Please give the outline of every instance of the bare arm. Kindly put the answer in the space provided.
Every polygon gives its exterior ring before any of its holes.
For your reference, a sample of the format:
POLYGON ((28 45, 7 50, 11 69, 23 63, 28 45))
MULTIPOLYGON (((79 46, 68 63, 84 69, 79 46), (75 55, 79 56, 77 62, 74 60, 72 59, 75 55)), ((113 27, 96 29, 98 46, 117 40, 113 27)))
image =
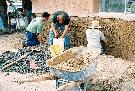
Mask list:
POLYGON ((61 37, 59 38, 64 38, 67 33, 68 33, 68 25, 65 25, 65 29, 61 37))
POLYGON ((42 35, 38 33, 37 36, 38 39, 41 44, 42 42, 42 35))
POLYGON ((58 37, 58 33, 56 31, 54 23, 52 21, 51 27, 51 31, 53 31, 55 35, 55 37, 58 37))

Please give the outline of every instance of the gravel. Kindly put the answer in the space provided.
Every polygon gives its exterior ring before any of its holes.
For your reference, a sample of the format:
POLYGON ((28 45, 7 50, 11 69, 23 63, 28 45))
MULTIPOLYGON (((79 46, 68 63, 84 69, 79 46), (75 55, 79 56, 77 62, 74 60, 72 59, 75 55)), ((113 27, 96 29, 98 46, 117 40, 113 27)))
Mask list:
POLYGON ((30 50, 29 50, 31 47, 24 48, 20 49, 16 52, 7 51, 5 52, 1 55, 0 56, 0 68, 2 68, 6 65, 16 60, 21 57, 21 56, 26 54, 29 53, 30 53, 30 54, 24 58, 22 59, 18 62, 4 69, 3 68, 3 72, 17 72, 25 74, 26 73, 36 72, 36 74, 42 74, 46 72, 48 72, 48 68, 46 66, 46 60, 51 58, 50 53, 49 49, 48 51, 48 46, 44 46, 40 45, 40 46, 35 47, 41 50, 40 52, 32 52, 32 54, 30 50), (30 62, 31 60, 35 63, 37 64, 38 68, 36 69, 32 69, 30 66, 30 62))

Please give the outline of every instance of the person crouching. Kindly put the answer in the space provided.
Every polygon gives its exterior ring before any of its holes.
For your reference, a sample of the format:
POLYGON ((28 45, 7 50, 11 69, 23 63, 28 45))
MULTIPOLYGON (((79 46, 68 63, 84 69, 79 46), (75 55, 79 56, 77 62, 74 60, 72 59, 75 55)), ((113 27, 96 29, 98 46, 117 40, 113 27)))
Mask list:
POLYGON ((86 30, 86 34, 87 42, 88 42, 87 47, 91 48, 92 49, 97 49, 100 54, 103 54, 105 52, 106 46, 106 40, 103 33, 100 31, 101 30, 99 29, 103 27, 99 26, 99 21, 95 20, 91 22, 93 23, 92 24, 90 28, 86 30))
POLYGON ((48 21, 48 20, 50 16, 51 15, 47 12, 44 12, 42 15, 42 17, 37 17, 32 20, 26 29, 25 36, 25 41, 23 43, 23 47, 31 46, 35 46, 40 44, 40 42, 38 38, 39 32, 40 34, 43 30, 44 22, 48 21))

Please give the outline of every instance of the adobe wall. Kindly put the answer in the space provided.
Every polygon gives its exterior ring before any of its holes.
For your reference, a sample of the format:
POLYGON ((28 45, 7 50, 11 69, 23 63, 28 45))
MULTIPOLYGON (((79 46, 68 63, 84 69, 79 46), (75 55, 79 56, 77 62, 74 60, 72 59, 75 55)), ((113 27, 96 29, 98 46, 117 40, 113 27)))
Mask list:
POLYGON ((54 13, 56 11, 62 10, 67 12, 70 16, 86 16, 90 14, 88 13, 95 13, 99 11, 99 0, 32 0, 32 12, 35 13, 44 13, 42 12, 46 11, 50 13, 54 13))
MULTIPOLYGON (((86 17, 88 16, 92 13, 98 13, 99 11, 99 0, 32 0, 32 3, 33 13, 41 13, 45 11, 50 12, 48 13, 53 13, 56 11, 61 10, 65 11, 71 16, 80 16, 78 17, 72 17, 72 19, 70 23, 71 43, 71 47, 76 46, 82 46, 80 45, 86 46, 87 42, 86 39, 85 30, 91 25, 91 21, 95 19, 92 17, 86 17)), ((103 26, 103 29, 100 31, 104 32, 106 38, 108 42, 107 47, 106 54, 112 55, 116 57, 120 57, 127 60, 131 60, 134 61, 135 59, 135 21, 128 21, 120 19, 110 18, 98 18, 98 19, 100 22, 101 26, 103 26)), ((47 38, 47 32, 44 32, 42 37, 42 41, 43 43, 47 43, 48 36, 47 38)), ((50 28, 50 22, 47 24, 45 28, 46 31, 50 28)))
MULTIPOLYGON (((121 20, 113 18, 108 19, 106 18, 98 18, 96 19, 100 21, 100 25, 104 28, 100 30, 104 33, 107 40, 107 45, 106 54, 116 56, 114 57, 119 57, 128 60, 135 61, 135 21, 131 21, 121 20)), ((88 17, 80 17, 82 18, 77 17, 73 17, 70 19, 72 19, 70 23, 70 27, 71 47, 78 46, 86 46, 87 44, 86 38, 85 31, 91 25, 91 21, 95 19, 94 18, 88 17)), ((48 41, 47 33, 48 32, 44 32, 42 38, 43 43, 47 43, 48 41)), ((45 29, 47 31, 50 27, 50 22, 46 24, 45 29)))

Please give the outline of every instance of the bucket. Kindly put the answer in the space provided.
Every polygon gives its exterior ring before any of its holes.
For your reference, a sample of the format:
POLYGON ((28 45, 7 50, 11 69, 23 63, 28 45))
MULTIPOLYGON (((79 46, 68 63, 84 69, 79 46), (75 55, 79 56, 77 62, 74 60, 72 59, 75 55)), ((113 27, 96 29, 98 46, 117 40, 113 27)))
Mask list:
POLYGON ((49 49, 50 49, 51 53, 51 56, 54 57, 55 57, 60 54, 64 51, 64 39, 57 38, 59 39, 55 38, 53 40, 53 45, 51 45, 49 49))
POLYGON ((1 17, 0 18, 0 29, 3 29, 4 28, 3 23, 1 17))

